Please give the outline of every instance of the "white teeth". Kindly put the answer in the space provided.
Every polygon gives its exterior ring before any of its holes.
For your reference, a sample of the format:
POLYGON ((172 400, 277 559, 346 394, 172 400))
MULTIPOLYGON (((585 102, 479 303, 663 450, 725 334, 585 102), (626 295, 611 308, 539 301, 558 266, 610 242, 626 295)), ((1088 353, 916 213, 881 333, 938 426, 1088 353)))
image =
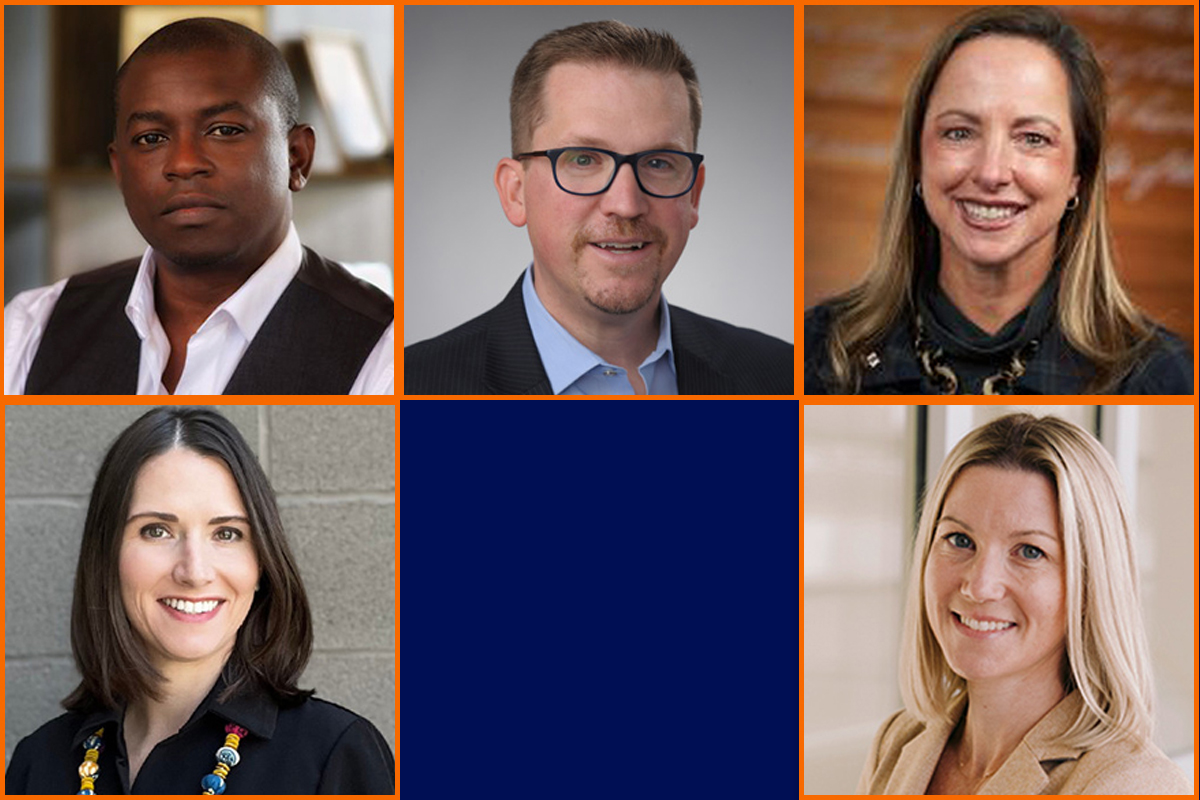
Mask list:
POLYGON ((969 216, 983 220, 992 220, 1007 219, 1017 214, 1018 208, 1014 206, 995 206, 983 205, 963 200, 962 205, 969 216))
POLYGON ((962 623, 973 630, 984 632, 996 631, 1005 629, 1015 625, 1013 622, 1001 622, 979 621, 960 615, 959 618, 962 623))
POLYGON ((626 252, 640 249, 644 247, 644 243, 626 243, 628 244, 603 242, 596 245, 602 248, 615 251, 626 252))
POLYGON ((172 598, 167 598, 160 601, 170 607, 185 614, 201 614, 209 612, 216 608, 220 601, 214 600, 199 601, 195 602, 191 601, 172 598))

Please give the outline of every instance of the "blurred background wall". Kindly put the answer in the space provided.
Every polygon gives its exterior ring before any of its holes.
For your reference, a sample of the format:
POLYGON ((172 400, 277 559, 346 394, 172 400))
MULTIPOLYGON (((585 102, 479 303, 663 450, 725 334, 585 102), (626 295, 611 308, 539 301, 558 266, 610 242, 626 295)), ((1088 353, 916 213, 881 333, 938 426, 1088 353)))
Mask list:
MULTIPOLYGON (((923 54, 942 29, 972 6, 810 6, 805 9, 804 83, 805 143, 804 305, 808 308, 858 283, 872 260, 903 98, 923 54)), ((1193 15, 1191 6, 1060 6, 1059 11, 1090 40, 1106 73, 1109 95, 1108 198, 1121 275, 1135 302, 1190 344, 1193 337, 1193 15)))
MULTIPOLYGON (((298 564, 313 613, 314 653, 298 684, 373 721, 395 751, 395 439, 396 407, 388 406, 222 406, 216 410, 235 424, 259 460, 276 493, 284 528, 298 564)), ((148 406, 8 406, 4 415, 5 754, 7 763, 19 740, 64 711, 58 703, 79 683, 71 654, 69 628, 73 582, 89 495, 104 454, 117 435, 148 410, 148 406)))
POLYGON ((969 430, 1012 410, 1060 416, 1098 435, 1117 465, 1134 510, 1143 605, 1158 698, 1155 741, 1191 777, 1195 704, 1194 406, 956 406, 920 407, 894 406, 807 406, 804 413, 803 756, 805 794, 846 794, 854 791, 874 734, 887 716, 902 707, 897 672, 899 642, 919 492, 934 479, 946 454, 969 430))
MULTIPOLYGON (((108 164, 105 147, 112 136, 112 80, 121 61, 121 30, 132 19, 166 12, 184 16, 231 16, 239 21, 254 20, 256 29, 281 48, 310 33, 345 32, 357 42, 391 142, 394 116, 394 6, 6 6, 4 10, 4 255, 4 302, 19 292, 122 259, 140 256, 146 245, 130 221, 108 164)), ((391 293, 394 273, 394 185, 392 150, 374 160, 342 160, 328 120, 301 73, 302 121, 314 124, 318 135, 315 171, 304 191, 294 195, 295 224, 302 241, 327 257, 356 268, 358 273, 391 293)))

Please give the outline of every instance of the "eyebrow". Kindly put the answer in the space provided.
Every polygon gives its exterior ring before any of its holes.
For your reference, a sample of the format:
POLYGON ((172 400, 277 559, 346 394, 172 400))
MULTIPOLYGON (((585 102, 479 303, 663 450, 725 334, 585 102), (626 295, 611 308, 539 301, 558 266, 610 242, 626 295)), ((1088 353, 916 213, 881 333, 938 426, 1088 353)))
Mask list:
MULTIPOLYGON (((177 523, 180 519, 176 515, 163 512, 151 511, 146 511, 131 515, 127 520, 127 524, 139 518, 151 518, 169 522, 177 523)), ((225 515, 211 518, 208 523, 210 525, 217 525, 232 522, 240 522, 249 525, 249 521, 246 517, 239 515, 225 515)))
MULTIPOLYGON (((1056 543, 1059 541, 1057 537, 1040 529, 1017 530, 1009 533, 1008 538, 1012 539, 1021 538, 1027 536, 1042 536, 1056 543)), ((936 525, 941 525, 944 523, 952 523, 962 528, 968 532, 973 532, 971 526, 965 522, 950 515, 944 515, 937 521, 936 525)))
MULTIPOLYGON (((1025 115, 1014 120, 1014 128, 1034 124, 1044 124, 1052 128, 1057 132, 1061 133, 1061 127, 1050 118, 1043 115, 1025 115)), ((947 116, 956 116, 961 117, 975 124, 980 124, 983 120, 977 115, 966 111, 955 109, 950 109, 937 115, 934 119, 938 120, 947 116)))
MULTIPOLYGON (((567 137, 565 138, 573 144, 566 146, 574 146, 587 147, 610 150, 616 150, 610 144, 602 140, 591 137, 583 136, 577 137, 567 137)), ((642 149, 635 152, 651 152, 663 150, 670 150, 685 151, 685 148, 678 143, 667 143, 662 145, 642 149)))
MULTIPOLYGON (((196 119, 207 119, 231 111, 237 111, 248 114, 249 112, 243 104, 238 101, 228 101, 200 109, 196 115, 196 119)), ((134 111, 127 117, 126 128, 139 121, 166 124, 170 119, 166 113, 158 110, 134 111)))

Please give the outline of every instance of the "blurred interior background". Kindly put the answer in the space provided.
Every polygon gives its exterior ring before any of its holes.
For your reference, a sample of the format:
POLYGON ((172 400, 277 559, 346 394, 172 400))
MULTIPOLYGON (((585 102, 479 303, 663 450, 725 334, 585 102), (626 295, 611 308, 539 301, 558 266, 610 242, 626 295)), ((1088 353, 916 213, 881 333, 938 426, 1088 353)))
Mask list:
POLYGON ((848 794, 854 791, 874 734, 887 716, 902 707, 896 666, 919 495, 934 480, 946 454, 969 430, 1006 413, 1021 411, 1064 418, 1096 434, 1115 460, 1134 511, 1143 607, 1157 694, 1155 742, 1192 777, 1195 682, 1194 406, 894 406, 807 406, 804 417, 804 657, 803 770, 805 794, 848 794))
MULTIPOLYGON (((924 53, 945 26, 974 6, 808 6, 804 14, 805 204, 804 259, 804 305, 809 308, 858 283, 872 261, 903 99, 924 53)), ((1193 147, 1194 49, 1193 11, 1190 6, 1071 6, 1057 9, 1090 40, 1105 72, 1109 96, 1108 187, 1109 213, 1123 282, 1139 306, 1189 344, 1193 341, 1193 147)))
POLYGON ((394 7, 390 5, 338 6, 6 6, 4 10, 4 303, 21 291, 142 253, 146 244, 132 224, 108 165, 106 149, 113 133, 112 83, 120 63, 148 34, 177 19, 200 16, 228 17, 262 33, 286 54, 301 93, 301 120, 315 126, 317 137, 316 163, 308 186, 294 197, 294 220, 302 242, 392 294, 394 267, 394 218, 393 167, 394 7))

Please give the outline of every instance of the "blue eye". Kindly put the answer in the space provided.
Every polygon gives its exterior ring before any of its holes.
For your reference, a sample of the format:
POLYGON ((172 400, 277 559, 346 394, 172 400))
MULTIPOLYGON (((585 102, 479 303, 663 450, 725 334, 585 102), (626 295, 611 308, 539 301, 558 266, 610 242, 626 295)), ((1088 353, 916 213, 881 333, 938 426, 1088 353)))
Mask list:
POLYGON ((971 136, 971 131, 966 128, 959 127, 946 130, 942 135, 945 139, 956 142, 965 140, 971 136))
POLYGON ((972 541, 967 535, 960 532, 953 532, 942 537, 953 547, 959 549, 965 549, 972 546, 972 541))
POLYGON ((1019 547, 1019 552, 1022 557, 1031 560, 1037 560, 1045 557, 1044 551, 1032 545, 1024 544, 1019 547))

